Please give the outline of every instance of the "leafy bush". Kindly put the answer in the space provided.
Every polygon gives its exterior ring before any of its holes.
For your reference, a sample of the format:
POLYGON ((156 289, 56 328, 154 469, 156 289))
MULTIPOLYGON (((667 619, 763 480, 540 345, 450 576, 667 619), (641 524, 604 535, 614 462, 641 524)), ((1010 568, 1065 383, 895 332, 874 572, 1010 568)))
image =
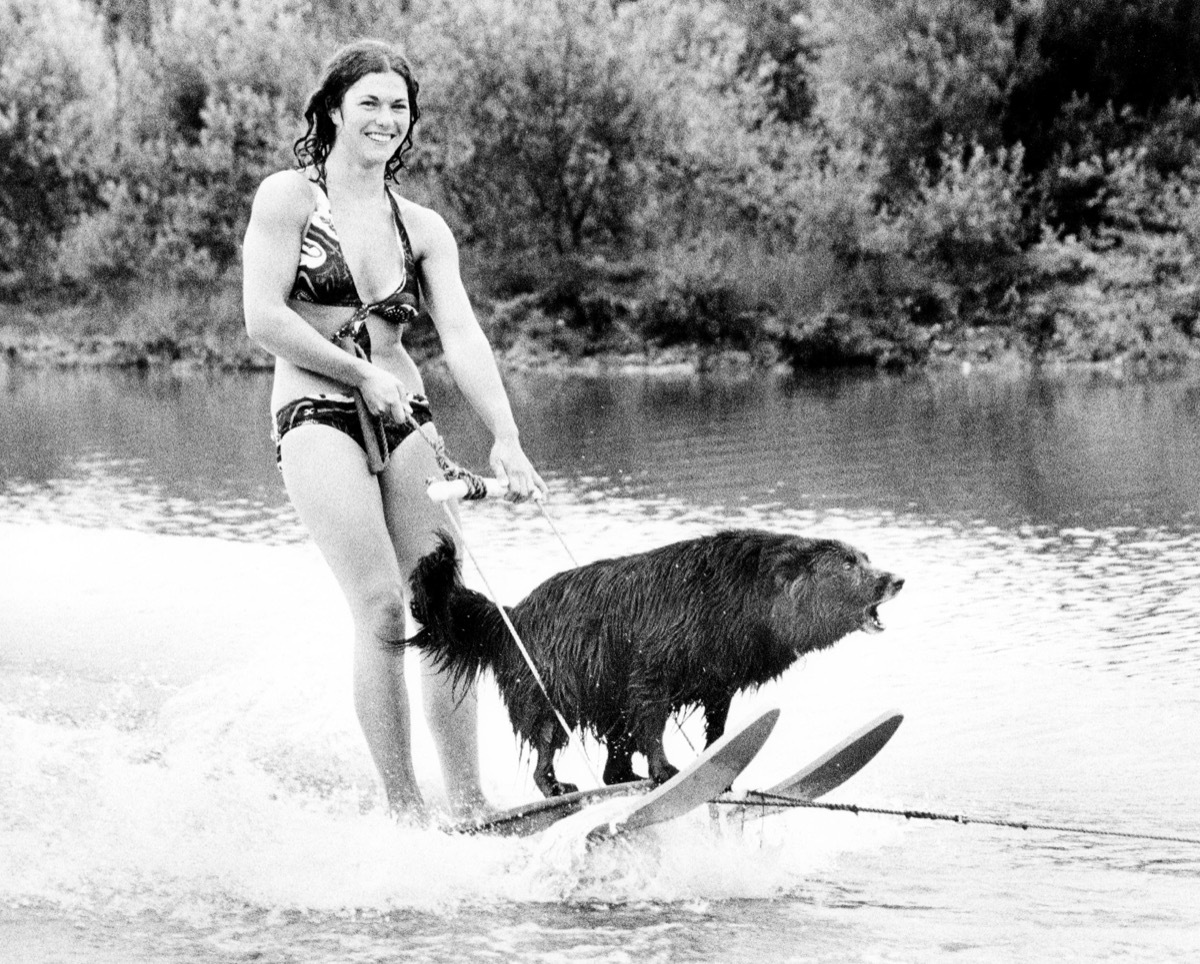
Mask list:
POLYGON ((1048 232, 1029 254, 1035 292, 1029 297, 1027 326, 1039 349, 1086 361, 1106 361, 1121 358, 1149 361, 1169 361, 1194 356, 1200 321, 1200 170, 1192 166, 1176 177, 1163 179, 1156 173, 1144 149, 1114 154, 1105 163, 1114 172, 1113 183, 1121 185, 1108 200, 1112 222, 1095 232, 1076 236, 1048 232))
POLYGON ((766 110, 771 119, 789 124, 803 123, 809 119, 815 106, 815 93, 811 74, 818 57, 816 38, 809 17, 810 0, 743 0, 729 8, 730 15, 745 24, 745 42, 739 58, 739 75, 761 89, 766 110))
POLYGON ((788 327, 778 340, 781 357, 796 371, 870 368, 902 371, 923 361, 929 355, 929 338, 903 321, 889 322, 882 319, 858 317, 839 312, 827 312, 798 322, 788 327))
POLYGON ((880 151, 889 168, 883 186, 887 197, 895 201, 917 184, 924 168, 936 171, 945 141, 980 144, 991 150, 1001 145, 1005 92, 1013 61, 1012 20, 991 0, 816 0, 816 25, 824 53, 816 68, 819 117, 835 132, 853 131, 880 151))
POLYGON ((1200 64, 1194 56, 1200 33, 1194 0, 1048 0, 1035 4, 1015 5, 1017 46, 1007 103, 1005 124, 1009 143, 1024 143, 1033 174, 1063 162, 1066 149, 1068 162, 1129 147, 1143 136, 1145 122, 1155 122, 1176 98, 1194 96, 1200 82, 1200 64))
POLYGON ((611 32, 613 17, 608 2, 564 0, 490 0, 464 8, 447 6, 441 10, 440 70, 453 78, 430 91, 431 111, 437 119, 423 139, 442 192, 457 208, 468 238, 499 250, 574 252, 589 246, 620 244, 630 237, 653 170, 649 162, 660 130, 653 101, 642 88, 611 32))
POLYGON ((291 32, 286 14, 269 5, 247 9, 192 0, 178 4, 174 21, 158 26, 152 48, 122 47, 122 110, 119 125, 120 142, 103 171, 105 182, 97 193, 98 205, 75 218, 67 233, 57 265, 57 275, 76 284, 101 289, 115 283, 131 288, 144 281, 195 286, 212 284, 237 267, 251 196, 264 175, 291 164, 290 143, 297 133, 302 99, 314 70, 307 41, 291 32))
POLYGON ((629 301, 603 293, 596 293, 557 303, 542 295, 524 295, 498 304, 491 315, 488 333, 493 345, 502 350, 532 346, 571 357, 584 357, 603 352, 630 352, 638 350, 640 346, 629 325, 633 310, 629 301))
POLYGON ((0 293, 16 293, 43 280, 40 268, 72 217, 94 203, 99 167, 106 158, 105 132, 113 111, 114 87, 113 68, 105 50, 100 22, 76 0, 8 0, 0 8, 0 128, 0 293))
POLYGON ((82 214, 66 232, 57 252, 55 271, 58 279, 85 291, 92 286, 106 291, 127 290, 143 278, 150 255, 152 239, 145 221, 145 208, 132 195, 128 184, 111 182, 99 188, 101 203, 95 211, 82 214))
POLYGON ((889 263, 888 295, 899 298, 910 318, 915 322, 951 324, 994 320, 995 313, 1016 305, 1015 290, 1022 277, 1023 193, 1020 149, 989 154, 976 144, 969 150, 950 144, 942 152, 937 177, 926 174, 911 200, 895 211, 883 211, 874 235, 867 239, 867 251, 889 263))
POLYGON ((888 337, 888 324, 902 343, 908 339, 908 323, 945 329, 973 323, 996 323, 1018 308, 1027 230, 1020 150, 989 153, 977 144, 970 149, 948 143, 939 157, 936 175, 926 168, 916 179, 916 187, 902 202, 881 206, 876 199, 880 165, 869 164, 868 155, 852 149, 810 169, 807 177, 797 179, 792 204, 809 215, 808 225, 798 228, 798 247, 812 264, 821 265, 821 250, 833 264, 820 304, 800 321, 835 336, 830 344, 870 344, 871 338, 888 337), (886 324, 867 335, 856 330, 846 319, 882 319, 886 324))

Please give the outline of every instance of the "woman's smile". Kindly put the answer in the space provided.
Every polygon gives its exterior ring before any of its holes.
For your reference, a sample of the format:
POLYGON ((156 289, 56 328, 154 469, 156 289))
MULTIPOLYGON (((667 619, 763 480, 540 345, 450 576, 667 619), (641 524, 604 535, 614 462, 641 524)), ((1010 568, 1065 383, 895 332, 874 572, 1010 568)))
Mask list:
POLYGON ((365 136, 373 142, 382 145, 390 145, 397 137, 396 132, 367 131, 365 136))
POLYGON ((392 72, 367 74, 348 88, 334 117, 340 131, 360 131, 367 140, 376 145, 392 148, 411 125, 411 112, 407 87, 402 77, 392 72))

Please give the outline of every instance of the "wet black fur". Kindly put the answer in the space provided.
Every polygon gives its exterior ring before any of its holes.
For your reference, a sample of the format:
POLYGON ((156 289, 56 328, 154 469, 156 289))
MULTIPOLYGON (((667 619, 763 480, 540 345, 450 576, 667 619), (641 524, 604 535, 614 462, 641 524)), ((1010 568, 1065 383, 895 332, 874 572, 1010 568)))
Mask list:
MULTIPOLYGON (((704 707, 708 745, 722 735, 733 695, 777 677, 804 653, 826 648, 857 628, 869 628, 868 612, 900 590, 904 580, 871 567, 862 553, 839 541, 786 536, 753 530, 737 530, 680 542, 640 554, 600 561, 550 577, 508 612, 539 670, 555 706, 571 726, 592 732, 609 747, 604 779, 608 784, 637 779, 630 764, 633 751, 644 753, 653 779, 661 782, 677 772, 663 754, 662 737, 670 714, 685 707, 704 707)), ((573 790, 554 776, 553 757, 567 740, 492 601, 462 585, 453 542, 444 533, 438 548, 420 560, 412 578, 413 614, 426 628, 408 643, 427 651, 460 682, 491 670, 506 704, 515 732, 538 753, 535 782, 547 797, 573 790)))

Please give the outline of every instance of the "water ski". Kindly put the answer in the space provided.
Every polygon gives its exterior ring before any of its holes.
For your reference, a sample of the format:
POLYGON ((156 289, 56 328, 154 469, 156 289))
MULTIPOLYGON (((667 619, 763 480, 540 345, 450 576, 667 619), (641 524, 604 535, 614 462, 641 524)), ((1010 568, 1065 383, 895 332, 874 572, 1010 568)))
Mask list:
MULTIPOLYGON (((902 713, 890 711, 873 720, 766 792, 773 796, 785 796, 801 800, 814 800, 840 785, 864 767, 890 739, 903 720, 902 713)), ((483 819, 459 823, 447 828, 452 832, 524 836, 538 832, 565 817, 577 812, 588 804, 616 796, 646 793, 655 786, 649 779, 611 786, 607 786, 539 800, 490 815, 483 819)), ((715 801, 747 815, 778 813, 786 806, 768 802, 755 790, 741 794, 720 794, 715 801)), ((720 741, 692 766, 696 767, 719 745, 720 741)), ((730 786, 731 777, 720 789, 730 786)))
POLYGON ((651 792, 619 820, 607 821, 593 828, 587 835, 588 841, 597 841, 678 817, 718 797, 753 759, 768 738, 779 716, 779 709, 771 709, 748 724, 716 741, 689 766, 651 792))
MULTIPOLYGON (((732 780, 750 761, 766 739, 779 715, 779 709, 772 709, 738 731, 728 734, 708 748, 692 765, 666 782, 650 795, 645 802, 654 805, 652 812, 666 812, 665 808, 686 803, 681 812, 708 801, 731 785, 732 780), (696 788, 703 788, 707 795, 690 802, 696 794, 696 788), (686 790, 667 789, 680 786, 686 776, 686 790), (716 789, 707 789, 711 783, 716 789)), ((523 836, 535 833, 580 810, 587 804, 616 796, 647 793, 656 786, 651 779, 642 780, 586 790, 535 801, 475 820, 461 822, 446 828, 451 832, 523 836)))
POLYGON ((735 799, 729 794, 719 802, 733 804, 748 814, 777 812, 787 804, 773 806, 767 797, 785 797, 807 801, 817 799, 843 783, 860 770, 876 755, 895 733, 903 719, 903 715, 895 710, 885 713, 863 726, 826 752, 784 780, 764 792, 748 791, 735 799))
POLYGON ((452 825, 447 829, 457 833, 485 833, 512 836, 526 836, 540 831, 561 819, 579 811, 586 804, 622 795, 648 792, 655 784, 649 779, 642 780, 585 790, 539 800, 489 815, 485 817, 452 825))

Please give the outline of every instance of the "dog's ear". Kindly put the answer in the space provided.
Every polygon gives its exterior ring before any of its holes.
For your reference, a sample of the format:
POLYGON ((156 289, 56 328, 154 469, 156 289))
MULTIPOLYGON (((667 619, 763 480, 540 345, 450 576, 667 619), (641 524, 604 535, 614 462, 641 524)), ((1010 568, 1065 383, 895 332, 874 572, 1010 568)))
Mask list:
POLYGON ((772 580, 777 590, 786 593, 793 598, 797 597, 810 577, 813 556, 811 540, 795 538, 779 542, 765 549, 762 556, 761 572, 772 580))

